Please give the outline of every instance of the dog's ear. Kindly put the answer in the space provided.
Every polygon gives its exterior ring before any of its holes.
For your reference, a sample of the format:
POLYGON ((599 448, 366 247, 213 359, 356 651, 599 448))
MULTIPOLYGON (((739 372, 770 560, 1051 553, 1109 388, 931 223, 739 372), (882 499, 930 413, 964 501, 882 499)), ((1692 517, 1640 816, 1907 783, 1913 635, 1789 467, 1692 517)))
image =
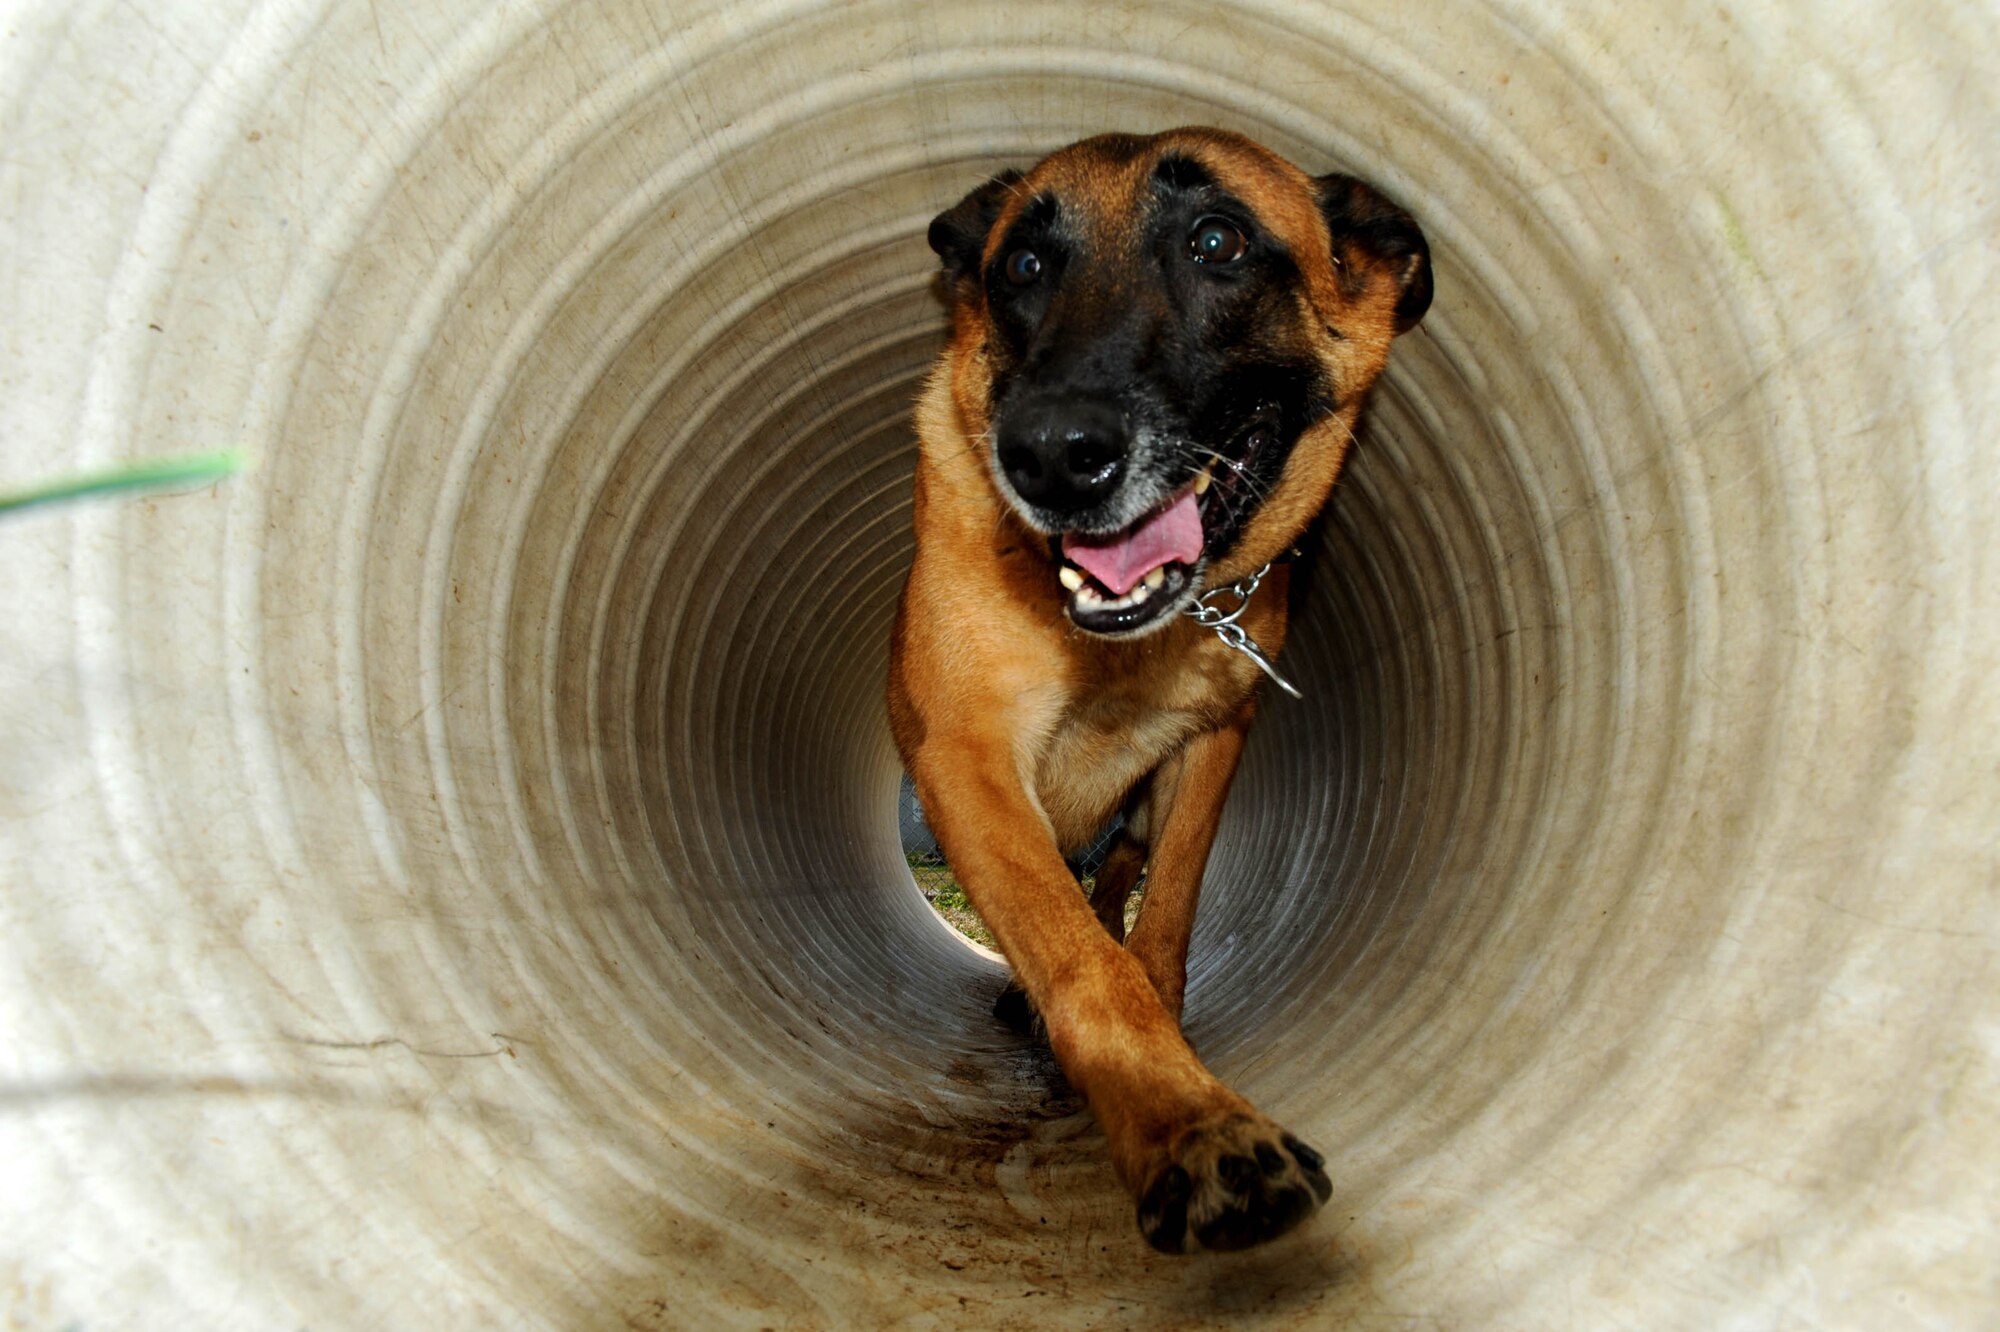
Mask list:
POLYGON ((930 224, 927 236, 929 245, 940 257, 947 278, 952 282, 977 272, 987 236, 1010 191, 1022 178, 1022 173, 1009 169, 968 193, 957 205, 937 216, 930 224))
POLYGON ((1415 326, 1429 308, 1433 295, 1433 276, 1427 241, 1420 227, 1408 213, 1364 181, 1340 173, 1317 177, 1322 211, 1329 228, 1335 255, 1341 260, 1344 285, 1357 289, 1366 285, 1368 272, 1353 272, 1357 267, 1386 274, 1397 284, 1400 293, 1394 309, 1395 331, 1400 334, 1415 326))

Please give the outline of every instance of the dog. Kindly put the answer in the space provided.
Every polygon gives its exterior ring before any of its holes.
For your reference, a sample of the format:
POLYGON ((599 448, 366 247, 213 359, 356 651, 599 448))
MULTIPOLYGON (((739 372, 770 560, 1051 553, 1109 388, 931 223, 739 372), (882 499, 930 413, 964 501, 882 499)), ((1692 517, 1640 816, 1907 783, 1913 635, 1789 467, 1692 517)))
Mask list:
POLYGON ((893 629, 888 702, 894 738, 946 858, 1006 957, 1064 1072, 1093 1108, 1145 1239, 1161 1251, 1246 1249, 1302 1223, 1332 1192, 1321 1154, 1253 1107, 1203 1066, 1180 1032, 1188 945, 1206 859, 1265 679, 1285 642, 1290 571, 1283 559, 1325 506, 1393 338, 1417 324, 1433 298, 1429 245, 1413 218, 1367 183, 1339 173, 1314 177, 1252 140, 1220 129, 1183 128, 1152 136, 1095 136, 978 186, 929 225, 950 317, 948 342, 916 405, 915 554, 893 629), (1125 824, 1087 902, 1064 860, 1122 810, 1125 824), (1143 872, 1148 887, 1128 938, 1123 907, 1143 872))

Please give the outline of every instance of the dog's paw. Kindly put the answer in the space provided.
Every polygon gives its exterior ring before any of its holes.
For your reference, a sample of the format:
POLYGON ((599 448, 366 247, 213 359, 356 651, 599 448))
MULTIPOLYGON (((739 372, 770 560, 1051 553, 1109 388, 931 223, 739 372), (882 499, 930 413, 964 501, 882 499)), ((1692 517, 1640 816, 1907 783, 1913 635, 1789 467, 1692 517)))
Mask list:
POLYGON ((1311 1215, 1332 1193, 1321 1154, 1261 1116, 1233 1112, 1215 1121, 1184 1130, 1145 1188, 1137 1209, 1138 1228, 1153 1247, 1167 1253, 1185 1253, 1191 1239, 1207 1250, 1225 1251, 1249 1248, 1281 1236, 1311 1215))
POLYGON ((997 997, 993 1006, 993 1015, 1004 1025, 1019 1035, 1029 1037, 1039 1034, 1042 1029, 1039 1015, 1019 981, 1010 980, 997 997))

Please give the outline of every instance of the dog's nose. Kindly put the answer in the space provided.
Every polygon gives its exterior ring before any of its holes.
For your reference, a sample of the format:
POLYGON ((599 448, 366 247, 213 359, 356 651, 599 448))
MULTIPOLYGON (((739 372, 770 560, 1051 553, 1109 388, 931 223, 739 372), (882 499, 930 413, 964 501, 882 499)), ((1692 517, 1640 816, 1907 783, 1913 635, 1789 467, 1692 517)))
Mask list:
POLYGON ((1096 506, 1114 491, 1124 476, 1129 449, 1123 414, 1107 404, 1088 401, 1043 401, 1009 414, 1000 426, 997 457, 1002 470, 1017 493, 1031 505, 1058 513, 1076 513, 1096 506))

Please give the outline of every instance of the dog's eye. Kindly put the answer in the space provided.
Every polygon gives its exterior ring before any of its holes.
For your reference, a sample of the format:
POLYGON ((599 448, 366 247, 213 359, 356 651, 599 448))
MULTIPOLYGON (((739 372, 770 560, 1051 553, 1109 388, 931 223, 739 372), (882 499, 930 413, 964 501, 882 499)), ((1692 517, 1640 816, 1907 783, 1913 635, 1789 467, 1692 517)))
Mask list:
POLYGON ((1206 217, 1197 221, 1189 236, 1189 255, 1194 262, 1205 264, 1230 264, 1243 257, 1247 249, 1247 239, 1236 226, 1219 217, 1206 217))
POLYGON ((1038 255, 1032 250, 1024 248, 1012 252, 1004 262, 1003 269, 1007 281, 1014 286, 1027 286, 1037 281, 1041 274, 1043 265, 1038 255))

